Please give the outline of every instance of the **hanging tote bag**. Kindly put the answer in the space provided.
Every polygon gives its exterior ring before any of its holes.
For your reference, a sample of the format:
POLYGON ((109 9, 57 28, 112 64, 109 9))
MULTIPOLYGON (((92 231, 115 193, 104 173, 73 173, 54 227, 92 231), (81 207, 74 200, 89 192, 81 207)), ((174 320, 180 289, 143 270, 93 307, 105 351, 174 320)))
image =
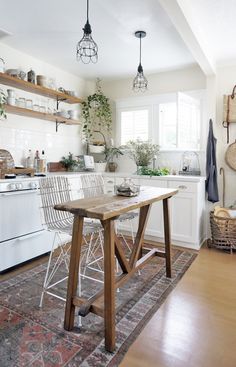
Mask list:
POLYGON ((223 98, 223 128, 224 126, 227 130, 227 143, 229 143, 229 124, 232 123, 236 123, 236 85, 235 85, 232 91, 231 95, 224 95, 223 98))

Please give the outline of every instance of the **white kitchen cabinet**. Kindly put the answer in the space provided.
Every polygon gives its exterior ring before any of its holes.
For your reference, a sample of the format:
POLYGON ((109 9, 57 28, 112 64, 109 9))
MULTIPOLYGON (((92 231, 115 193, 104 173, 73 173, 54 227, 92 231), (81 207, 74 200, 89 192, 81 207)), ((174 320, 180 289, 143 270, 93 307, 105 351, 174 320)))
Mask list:
MULTIPOLYGON (((161 201, 153 204, 152 204, 149 217, 148 220, 146 232, 148 235, 161 238, 164 238, 163 217, 163 208, 162 201, 161 201)), ((149 178, 145 179, 141 179, 141 186, 153 186, 158 187, 167 188, 167 181, 163 180, 154 181, 153 179, 149 178)))
MULTIPOLYGON (((178 246, 190 248, 198 250, 206 237, 205 232, 205 182, 204 178, 172 176, 160 177, 131 177, 135 183, 145 186, 163 187, 177 189, 178 193, 169 200, 170 215, 171 233, 172 243, 178 246)), ((163 220, 163 213, 162 202, 157 202, 152 205, 148 221, 145 237, 154 241, 164 243, 163 220)), ((124 177, 128 177, 128 175, 124 176, 118 173, 111 176, 104 174, 104 181, 107 192, 112 192, 114 185, 119 184, 123 181, 124 177)), ((129 232, 130 228, 128 223, 124 223, 121 228, 123 231, 129 232)), ((138 221, 135 221, 135 227, 137 228, 138 221)))

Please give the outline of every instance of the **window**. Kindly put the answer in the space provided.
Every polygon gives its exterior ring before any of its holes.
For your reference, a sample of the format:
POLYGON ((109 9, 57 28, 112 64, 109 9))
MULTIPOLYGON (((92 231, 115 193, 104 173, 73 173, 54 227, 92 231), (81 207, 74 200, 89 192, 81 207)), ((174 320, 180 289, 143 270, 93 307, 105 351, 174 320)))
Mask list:
POLYGON ((137 109, 133 110, 129 109, 131 110, 124 110, 120 112, 120 127, 121 145, 125 145, 128 141, 137 139, 145 141, 148 140, 149 136, 149 110, 147 109, 137 109))
POLYGON ((182 93, 179 93, 178 100, 178 144, 179 148, 188 150, 189 149, 196 149, 196 150, 200 149, 200 122, 201 118, 200 109, 200 100, 193 98, 182 93))
POLYGON ((178 149, 185 150, 196 150, 200 149, 200 135, 201 113, 201 105, 199 100, 182 93, 178 93, 178 98, 177 102, 159 103, 159 133, 160 137, 159 140, 161 149, 166 150, 178 149))
POLYGON ((160 146, 160 150, 174 151, 183 150, 201 150, 204 137, 204 128, 202 131, 202 122, 204 114, 204 105, 205 93, 201 90, 182 92, 148 96, 142 96, 116 100, 117 116, 117 120, 116 141, 117 145, 125 145, 128 141, 139 139, 145 141, 150 140, 160 146))
POLYGON ((160 132, 160 144, 162 148, 169 149, 173 149, 177 147, 176 130, 177 132, 177 105, 174 101, 169 103, 163 103, 159 104, 159 110, 160 132))

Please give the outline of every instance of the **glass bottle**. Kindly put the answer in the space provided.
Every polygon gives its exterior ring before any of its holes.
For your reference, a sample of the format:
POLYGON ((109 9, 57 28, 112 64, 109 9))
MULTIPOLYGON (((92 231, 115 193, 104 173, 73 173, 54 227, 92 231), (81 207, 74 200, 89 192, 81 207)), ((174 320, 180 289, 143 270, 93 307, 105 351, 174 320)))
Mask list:
POLYGON ((27 81, 34 84, 36 83, 36 76, 35 72, 31 69, 27 74, 27 81))

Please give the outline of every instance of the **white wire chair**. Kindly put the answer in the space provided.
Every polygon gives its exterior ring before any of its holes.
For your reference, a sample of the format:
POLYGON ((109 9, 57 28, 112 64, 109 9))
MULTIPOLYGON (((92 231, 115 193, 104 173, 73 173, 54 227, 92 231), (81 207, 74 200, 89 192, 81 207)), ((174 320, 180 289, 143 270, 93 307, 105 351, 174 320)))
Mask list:
MULTIPOLYGON (((104 180, 101 174, 97 173, 99 174, 89 173, 91 174, 87 174, 81 175, 81 181, 82 189, 84 193, 85 197, 92 197, 101 195, 105 193, 105 187, 104 180)), ((119 217, 115 222, 116 231, 119 236, 121 236, 129 251, 131 251, 131 249, 127 240, 121 230, 120 231, 120 226, 122 222, 126 222, 127 221, 129 222, 132 242, 134 244, 135 237, 134 232, 133 220, 138 217, 138 213, 133 211, 126 213, 120 215, 119 217)))
MULTIPOLYGON (((54 207, 56 204, 66 202, 71 200, 71 191, 69 182, 67 178, 62 176, 42 178, 39 185, 39 190, 41 201, 41 206, 44 225, 45 225, 47 230, 54 233, 54 238, 49 258, 39 306, 42 307, 44 295, 46 293, 64 301, 66 299, 55 293, 51 289, 68 278, 70 251, 70 242, 72 237, 73 215, 69 213, 55 210, 54 207), (54 277, 63 263, 65 265, 67 273, 65 277, 53 281, 54 277), (58 247, 58 255, 52 263, 54 250, 58 247)), ((103 249, 103 238, 102 233, 103 229, 100 223, 89 221, 84 222, 83 234, 84 246, 82 246, 82 256, 80 264, 84 262, 84 266, 86 269, 87 264, 91 263, 91 259, 96 260, 96 252, 99 246, 103 249)), ((78 291, 81 296, 81 269, 79 272, 79 287, 78 291)), ((102 283, 104 281, 87 276, 84 272, 83 277, 97 281, 102 283)), ((102 270, 98 263, 98 268, 101 272, 102 270)), ((82 322, 80 318, 78 322, 82 322)))

